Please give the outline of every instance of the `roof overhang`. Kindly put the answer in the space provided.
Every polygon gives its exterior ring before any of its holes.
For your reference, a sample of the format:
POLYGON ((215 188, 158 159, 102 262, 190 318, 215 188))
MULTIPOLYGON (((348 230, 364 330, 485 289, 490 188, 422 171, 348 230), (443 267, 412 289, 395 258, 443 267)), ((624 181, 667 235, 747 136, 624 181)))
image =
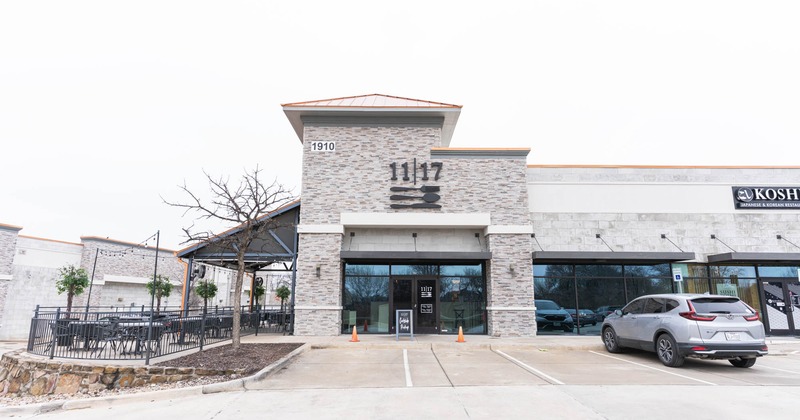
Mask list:
POLYGON ((777 252, 773 253, 769 252, 730 252, 727 253, 708 255, 707 259, 709 263, 733 263, 740 262, 753 263, 757 262, 770 263, 788 263, 795 264, 800 263, 800 253, 781 253, 777 252))
MULTIPOLYGON (((293 261, 296 247, 296 223, 300 209, 300 200, 291 203, 263 216, 260 220, 265 223, 270 222, 273 226, 253 240, 244 257, 246 271, 254 271, 275 263, 293 261)), ((196 262, 201 262, 211 265, 234 269, 238 267, 237 255, 232 246, 225 241, 226 238, 241 231, 241 226, 237 226, 206 241, 191 246, 176 252, 176 256, 180 258, 191 259, 196 262)))
POLYGON ((604 252, 582 251, 535 251, 533 254, 533 260, 534 264, 539 263, 606 263, 629 264, 652 264, 693 260, 696 258, 694 252, 604 252))
POLYGON ((316 107, 290 106, 286 105, 283 109, 293 128, 302 143, 303 135, 304 121, 328 121, 333 124, 337 120, 347 125, 369 123, 370 121, 381 124, 413 124, 416 120, 421 123, 435 121, 437 125, 441 125, 442 132, 441 137, 441 147, 448 147, 453 135, 461 111, 461 107, 433 107, 429 108, 419 107, 316 107))

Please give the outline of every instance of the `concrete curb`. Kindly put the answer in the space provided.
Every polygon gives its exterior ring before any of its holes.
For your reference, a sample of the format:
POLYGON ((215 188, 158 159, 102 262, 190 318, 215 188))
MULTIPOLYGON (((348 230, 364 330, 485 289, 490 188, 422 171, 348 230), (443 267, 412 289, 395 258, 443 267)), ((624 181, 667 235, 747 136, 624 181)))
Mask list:
POLYGON ((250 389, 248 386, 265 379, 269 376, 282 369, 293 361, 298 356, 308 351, 313 347, 308 344, 304 344, 287 355, 256 373, 242 380, 244 389, 250 389))
POLYGON ((111 406, 116 403, 121 403, 161 400, 166 399, 234 391, 247 390, 247 385, 260 381, 292 362, 294 358, 311 349, 310 344, 304 344, 282 358, 251 376, 218 383, 181 388, 91 398, 56 401, 20 406, 0 407, 0 418, 25 415, 36 415, 61 410, 71 410, 111 406))

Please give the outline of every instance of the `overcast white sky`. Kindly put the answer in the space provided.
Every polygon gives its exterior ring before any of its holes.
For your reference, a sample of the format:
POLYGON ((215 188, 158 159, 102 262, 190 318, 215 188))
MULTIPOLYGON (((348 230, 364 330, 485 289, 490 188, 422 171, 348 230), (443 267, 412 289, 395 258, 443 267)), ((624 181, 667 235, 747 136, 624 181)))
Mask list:
POLYGON ((392 2, 364 1, 2 1, 0 5, 0 223, 23 226, 22 234, 78 243, 81 236, 99 236, 137 243, 160 230, 163 248, 182 249, 181 227, 192 223, 177 210, 162 203, 161 196, 180 201, 179 183, 199 191, 208 190, 201 171, 237 177, 257 165, 299 194, 301 146, 281 108, 281 103, 378 93, 464 105, 451 147, 530 147, 529 164, 759 165, 800 165, 800 1, 520 1, 516 2, 414 1, 392 2))

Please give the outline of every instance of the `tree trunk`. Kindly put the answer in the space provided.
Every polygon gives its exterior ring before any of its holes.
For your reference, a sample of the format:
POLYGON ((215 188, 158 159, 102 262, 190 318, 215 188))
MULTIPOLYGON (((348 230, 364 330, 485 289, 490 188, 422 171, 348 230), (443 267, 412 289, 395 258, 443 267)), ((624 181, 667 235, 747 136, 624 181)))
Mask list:
POLYGON ((233 317, 232 336, 232 349, 237 350, 240 348, 241 340, 240 328, 241 324, 241 296, 243 283, 243 279, 245 268, 244 257, 246 246, 240 246, 237 252, 237 262, 238 266, 234 290, 234 295, 233 308, 234 312, 233 317))
POLYGON ((66 312, 68 313, 67 317, 69 317, 72 315, 70 314, 71 310, 73 301, 74 294, 72 291, 68 291, 67 298, 67 307, 66 312))

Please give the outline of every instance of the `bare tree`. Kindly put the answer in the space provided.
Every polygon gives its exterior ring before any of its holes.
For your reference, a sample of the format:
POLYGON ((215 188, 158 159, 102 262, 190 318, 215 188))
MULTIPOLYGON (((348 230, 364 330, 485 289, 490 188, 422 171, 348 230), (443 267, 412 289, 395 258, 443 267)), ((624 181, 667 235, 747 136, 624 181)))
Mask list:
POLYGON ((295 200, 294 195, 275 180, 269 185, 262 184, 260 168, 256 167, 252 172, 245 171, 238 185, 234 187, 228 178, 215 178, 204 171, 210 187, 211 199, 204 200, 190 190, 186 183, 178 187, 190 197, 187 203, 170 202, 162 199, 168 205, 185 209, 184 214, 193 213, 197 215, 197 220, 210 220, 230 226, 229 230, 222 234, 215 234, 210 231, 196 231, 194 224, 182 229, 187 239, 184 243, 205 243, 236 254, 237 270, 233 296, 233 320, 232 343, 234 349, 240 348, 241 299, 245 269, 245 256, 254 240, 268 234, 269 230, 278 227, 275 219, 269 217, 270 213, 295 200))

